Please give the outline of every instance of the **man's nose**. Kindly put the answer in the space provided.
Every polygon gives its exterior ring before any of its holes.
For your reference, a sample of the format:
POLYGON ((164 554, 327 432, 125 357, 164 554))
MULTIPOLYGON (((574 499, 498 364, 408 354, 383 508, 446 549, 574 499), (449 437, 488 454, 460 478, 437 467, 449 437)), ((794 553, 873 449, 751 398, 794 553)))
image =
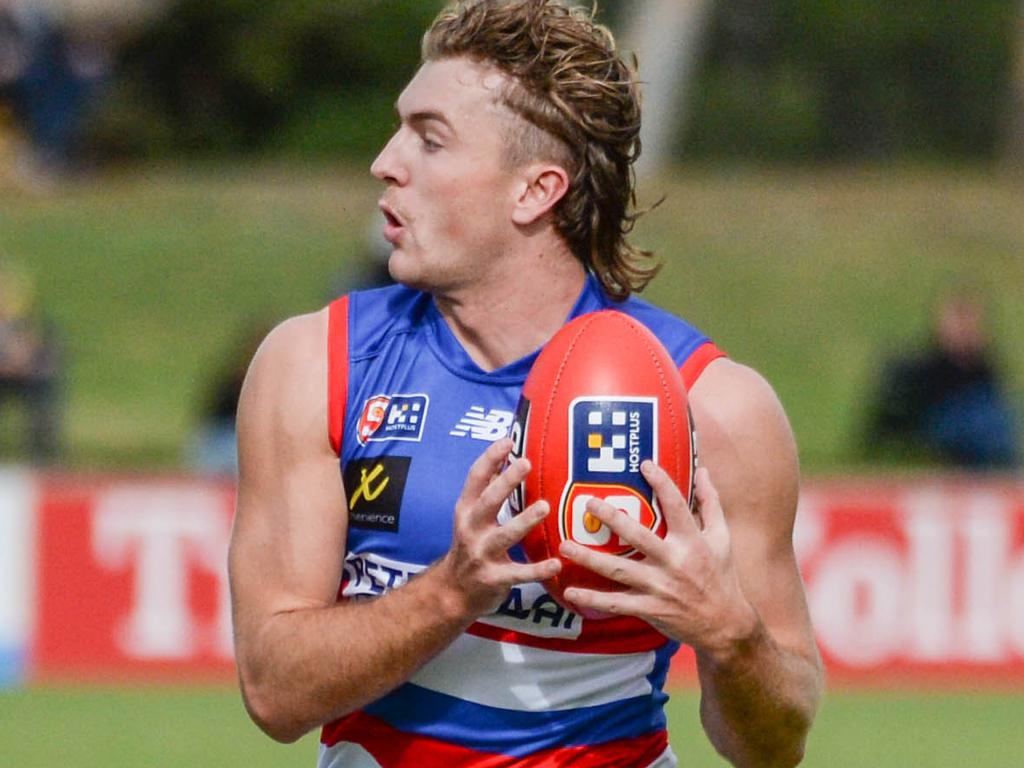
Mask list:
POLYGON ((392 136, 390 140, 381 151, 371 165, 371 172, 374 177, 386 183, 402 185, 407 181, 407 172, 401 162, 399 150, 400 146, 400 132, 392 136))

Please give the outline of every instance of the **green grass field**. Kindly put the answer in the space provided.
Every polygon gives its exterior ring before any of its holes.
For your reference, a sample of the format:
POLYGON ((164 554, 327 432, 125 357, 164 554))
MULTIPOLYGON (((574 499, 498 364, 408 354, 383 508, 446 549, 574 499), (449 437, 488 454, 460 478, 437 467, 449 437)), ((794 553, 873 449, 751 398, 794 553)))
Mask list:
MULTIPOLYGON (((669 177, 643 185, 647 201, 666 194, 666 201, 638 226, 636 241, 663 253, 667 265, 648 293, 652 299, 698 323, 737 359, 758 367, 775 384, 792 418, 808 471, 855 467, 858 427, 880 352, 919 337, 925 331, 927 304, 939 286, 967 281, 991 293, 996 338, 1023 405, 1024 357, 1018 319, 1024 315, 1024 218, 1021 214, 1022 184, 978 169, 715 170, 680 167, 669 177)), ((33 272, 46 308, 59 325, 68 350, 69 460, 75 466, 175 467, 210 378, 251 317, 275 319, 320 307, 365 241, 379 188, 364 169, 317 170, 265 166, 143 170, 105 175, 37 198, 0 190, 0 252, 33 272)))
MULTIPOLYGON (((153 768, 196 768, 230 766, 249 768, 309 768, 315 764, 316 736, 308 736, 295 745, 281 746, 262 736, 246 718, 237 694, 231 689, 122 689, 46 688, 0 694, 0 765, 22 768, 49 768, 54 765, 73 765, 77 768, 119 768, 126 765, 153 768)), ((1008 768, 1020 765, 1024 746, 1024 694, 916 694, 897 692, 830 693, 813 731, 804 765, 814 768, 1008 768)), ((669 717, 672 741, 683 768, 710 768, 727 764, 717 758, 699 728, 696 693, 680 690, 670 700, 669 717)))

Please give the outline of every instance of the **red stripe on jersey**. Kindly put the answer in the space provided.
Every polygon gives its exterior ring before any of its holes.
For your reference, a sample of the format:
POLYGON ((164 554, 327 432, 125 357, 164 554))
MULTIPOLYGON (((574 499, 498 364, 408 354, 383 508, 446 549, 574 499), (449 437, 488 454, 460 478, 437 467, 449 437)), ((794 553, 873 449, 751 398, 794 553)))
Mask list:
POLYGON ((727 355, 712 342, 708 341, 703 344, 694 351, 681 366, 680 371, 685 387, 689 391, 707 366, 714 360, 727 355))
POLYGON ((623 654, 653 651, 663 646, 667 641, 666 637, 642 620, 630 617, 618 617, 609 619, 585 621, 580 635, 576 638, 542 637, 476 621, 466 630, 467 634, 492 640, 556 651, 601 654, 623 654))
POLYGON ((324 726, 320 742, 329 748, 345 740, 360 745, 384 768, 518 768, 620 768, 624 766, 642 767, 650 764, 664 752, 668 745, 667 732, 663 730, 639 737, 592 745, 574 746, 545 750, 523 757, 481 752, 456 745, 399 731, 381 720, 361 712, 356 712, 324 726))
POLYGON ((348 297, 347 294, 331 303, 328 310, 328 423, 330 443, 336 454, 340 454, 342 441, 347 394, 348 379, 348 297))

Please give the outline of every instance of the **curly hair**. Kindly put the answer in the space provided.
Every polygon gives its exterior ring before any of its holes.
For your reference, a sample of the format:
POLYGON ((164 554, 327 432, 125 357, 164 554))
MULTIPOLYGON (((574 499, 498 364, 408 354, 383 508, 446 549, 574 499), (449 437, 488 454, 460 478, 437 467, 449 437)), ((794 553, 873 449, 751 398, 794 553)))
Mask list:
POLYGON ((574 255, 599 279, 610 297, 620 300, 644 288, 661 267, 650 252, 635 247, 626 240, 640 214, 636 210, 634 163, 640 153, 640 96, 635 67, 619 58, 611 31, 594 21, 594 11, 565 5, 561 0, 457 0, 440 13, 423 37, 423 62, 465 56, 494 66, 510 78, 498 100, 523 120, 511 121, 506 138, 510 166, 537 159, 559 163, 571 177, 568 190, 554 210, 554 226, 574 255))

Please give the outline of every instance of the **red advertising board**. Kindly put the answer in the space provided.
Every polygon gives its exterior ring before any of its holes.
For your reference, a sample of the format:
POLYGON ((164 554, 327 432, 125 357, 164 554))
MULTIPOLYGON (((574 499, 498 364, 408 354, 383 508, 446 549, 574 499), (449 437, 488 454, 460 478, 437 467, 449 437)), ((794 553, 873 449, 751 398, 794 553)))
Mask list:
POLYGON ((30 678, 72 677, 117 680, 129 678, 229 678, 233 673, 229 599, 226 572, 226 556, 234 496, 230 486, 186 480, 93 481, 52 478, 44 481, 38 509, 37 598, 35 641, 30 652, 30 678))
MULTIPOLYGON (((859 478, 806 483, 794 539, 821 650, 832 683, 856 683, 1024 686, 1024 482, 945 478, 924 478, 884 481, 859 478)), ((36 620, 29 675, 37 678, 172 679, 230 678, 233 673, 226 556, 234 491, 231 486, 186 479, 72 479, 53 477, 42 479, 37 512, 36 620)), ((672 670, 676 682, 693 679, 693 655, 683 650, 672 670)))
POLYGON ((894 481, 844 480, 809 484, 801 498, 795 542, 820 647, 832 681, 933 683, 964 686, 995 684, 1024 686, 1024 482, 947 478, 894 481))

